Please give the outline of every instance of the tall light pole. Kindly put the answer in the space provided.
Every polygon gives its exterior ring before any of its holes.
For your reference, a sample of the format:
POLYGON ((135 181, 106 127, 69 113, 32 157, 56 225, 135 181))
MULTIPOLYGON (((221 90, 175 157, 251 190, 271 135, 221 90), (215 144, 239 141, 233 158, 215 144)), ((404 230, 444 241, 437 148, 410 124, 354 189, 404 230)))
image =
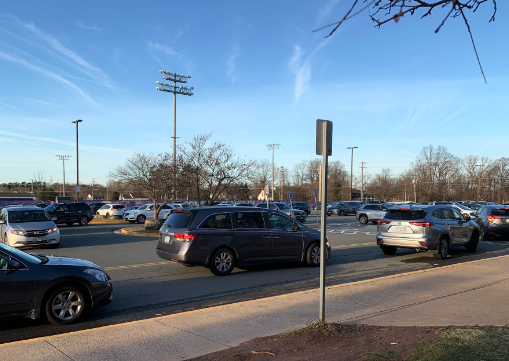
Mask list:
POLYGON ((76 200, 79 201, 80 186, 79 179, 79 158, 78 139, 78 124, 84 120, 79 119, 71 122, 75 124, 76 124, 76 150, 77 168, 77 172, 76 191, 76 200))
POLYGON ((483 170, 483 164, 476 164, 475 167, 481 167, 480 170, 481 168, 479 175, 479 181, 477 193, 477 201, 480 201, 480 197, 481 183, 481 178, 483 170))
MULTIPOLYGON (((364 199, 364 195, 363 178, 363 174, 364 168, 367 168, 363 165, 367 162, 360 162, 361 164, 361 201, 362 203, 364 199)), ((405 190, 406 192, 406 189, 405 190)))
POLYGON ((67 160, 72 156, 68 155, 56 155, 58 158, 58 160, 61 160, 63 165, 63 177, 62 192, 62 196, 65 197, 65 161, 67 160))
POLYGON ((347 149, 351 149, 351 173, 350 190, 350 201, 352 201, 352 197, 353 183, 353 153, 354 149, 359 148, 357 147, 347 147, 347 149))
POLYGON ((192 78, 188 75, 174 73, 163 70, 158 71, 163 74, 162 79, 173 82, 173 85, 164 82, 156 81, 157 86, 156 90, 173 93, 174 97, 173 102, 173 148, 172 152, 173 172, 173 198, 175 201, 176 195, 176 126, 176 95, 179 94, 188 96, 192 96, 194 87, 188 88, 185 86, 181 86, 177 87, 177 83, 187 83, 187 79, 192 78))
POLYGON ((272 152, 272 187, 271 200, 274 201, 274 149, 279 149, 279 146, 282 144, 276 144, 272 143, 274 144, 267 144, 267 146, 270 151, 271 148, 272 152))

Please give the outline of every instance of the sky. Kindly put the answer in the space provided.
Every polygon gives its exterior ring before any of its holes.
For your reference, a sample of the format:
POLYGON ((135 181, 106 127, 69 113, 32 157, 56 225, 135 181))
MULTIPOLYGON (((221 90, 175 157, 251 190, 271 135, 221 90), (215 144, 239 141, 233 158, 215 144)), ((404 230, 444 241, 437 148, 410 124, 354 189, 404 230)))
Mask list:
POLYGON ((407 170, 424 145, 444 145, 456 156, 480 155, 495 159, 507 155, 503 146, 506 136, 508 68, 508 4, 499 1, 496 21, 488 22, 493 11, 489 4, 484 5, 474 14, 467 13, 487 80, 485 85, 466 28, 461 19, 449 19, 437 35, 435 31, 448 9, 437 9, 432 17, 408 16, 375 29, 367 11, 345 22, 332 37, 324 38, 330 32, 313 30, 341 19, 353 0, 172 1, 94 1, 82 2, 3 1, 0 17, 0 183, 31 180, 36 173, 43 173, 45 180, 62 181, 62 163, 55 155, 71 155, 66 164, 66 182, 76 182, 76 127, 72 120, 83 119, 79 126, 79 163, 81 183, 106 182, 112 169, 120 165, 135 152, 171 153, 173 125, 173 95, 155 90, 160 69, 191 76, 186 86, 194 87, 194 96, 177 95, 177 137, 180 144, 199 134, 212 133, 212 141, 228 142, 241 157, 271 160, 271 152, 265 144, 281 143, 275 151, 275 164, 289 166, 315 157, 316 118, 333 121, 333 151, 329 161, 339 160, 350 170, 350 147, 356 146, 353 165, 355 175, 360 174, 360 162, 366 162, 366 173, 374 174, 387 166, 397 173, 407 170))

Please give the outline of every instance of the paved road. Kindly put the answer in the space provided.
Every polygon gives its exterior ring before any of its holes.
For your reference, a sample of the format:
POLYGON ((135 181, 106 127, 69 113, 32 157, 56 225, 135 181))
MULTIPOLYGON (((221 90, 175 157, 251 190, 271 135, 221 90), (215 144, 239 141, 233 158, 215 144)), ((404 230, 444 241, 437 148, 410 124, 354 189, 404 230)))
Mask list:
MULTIPOLYGON (((318 287, 319 270, 294 264, 255 266, 235 270, 232 275, 225 277, 214 277, 207 269, 200 267, 189 267, 161 260, 154 254, 157 240, 153 238, 123 235, 114 233, 121 225, 91 225, 85 227, 71 226, 61 226, 62 244, 58 250, 46 250, 56 255, 76 257, 90 260, 105 268, 114 281, 114 299, 112 304, 94 311, 78 324, 61 327, 52 326, 42 321, 18 320, 3 322, 0 327, 0 343, 49 335, 173 313, 181 311, 244 300, 263 297, 318 287)), ((470 254, 461 249, 453 250, 450 259, 438 262, 428 253, 419 253, 409 250, 399 250, 396 256, 385 256, 375 244, 376 225, 361 225, 352 217, 330 216, 327 221, 327 234, 333 248, 332 258, 327 263, 328 284, 335 284, 415 270, 437 267, 448 264, 509 253, 509 242, 482 242, 476 254, 470 254)), ((310 216, 305 224, 318 228, 315 216, 310 216)))

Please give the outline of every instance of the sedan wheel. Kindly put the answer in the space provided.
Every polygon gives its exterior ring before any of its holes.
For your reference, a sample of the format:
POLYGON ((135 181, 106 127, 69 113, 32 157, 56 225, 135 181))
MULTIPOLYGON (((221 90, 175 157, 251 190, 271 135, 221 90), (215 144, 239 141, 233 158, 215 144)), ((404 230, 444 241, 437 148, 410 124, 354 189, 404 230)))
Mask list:
POLYGON ((145 221, 146 217, 143 215, 139 215, 136 220, 137 222, 137 223, 141 224, 145 223, 145 221))
POLYGON ((223 276, 227 275, 231 273, 234 267, 234 256, 229 249, 224 248, 217 251, 213 254, 211 263, 210 268, 211 271, 214 275, 223 276))
POLYGON ((58 288, 49 295, 46 304, 46 315, 49 321, 54 324, 63 325, 71 323, 75 321, 84 313, 86 304, 82 293, 76 286, 64 286, 58 288))
POLYGON ((79 225, 82 226, 86 226, 88 223, 88 218, 86 216, 82 216, 79 220, 79 225))

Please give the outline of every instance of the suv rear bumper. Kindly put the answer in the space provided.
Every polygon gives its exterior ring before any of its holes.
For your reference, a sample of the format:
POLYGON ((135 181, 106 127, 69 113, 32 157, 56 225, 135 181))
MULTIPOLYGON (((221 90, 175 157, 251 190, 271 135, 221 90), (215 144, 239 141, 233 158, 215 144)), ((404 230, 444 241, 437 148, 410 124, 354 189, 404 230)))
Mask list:
POLYGON ((384 236, 380 233, 377 233, 376 239, 379 246, 386 246, 402 248, 417 249, 429 250, 430 249, 435 250, 438 246, 438 242, 434 242, 432 236, 423 235, 422 237, 416 238, 406 238, 398 237, 384 236))

